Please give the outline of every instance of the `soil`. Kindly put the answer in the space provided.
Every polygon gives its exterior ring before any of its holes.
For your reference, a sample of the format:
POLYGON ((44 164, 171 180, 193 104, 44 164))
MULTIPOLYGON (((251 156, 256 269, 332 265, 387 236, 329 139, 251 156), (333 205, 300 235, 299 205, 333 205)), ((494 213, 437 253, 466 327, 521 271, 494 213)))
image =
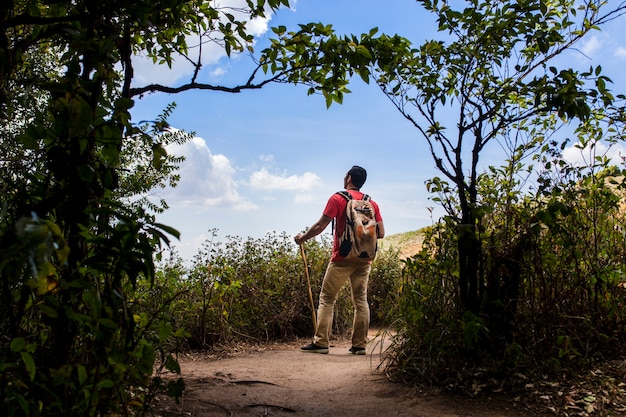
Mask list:
POLYGON ((500 398, 471 399, 464 397, 454 397, 441 392, 410 387, 404 384, 391 382, 378 366, 384 353, 385 341, 372 332, 366 355, 357 356, 349 353, 350 340, 335 340, 328 355, 300 352, 300 346, 309 342, 247 346, 243 346, 225 355, 187 354, 178 357, 186 387, 185 394, 178 405, 171 400, 162 399, 158 409, 161 416, 196 416, 201 417, 234 416, 287 416, 310 417, 340 416, 375 417, 397 416, 461 417, 517 417, 531 415, 517 408, 516 402, 500 398))

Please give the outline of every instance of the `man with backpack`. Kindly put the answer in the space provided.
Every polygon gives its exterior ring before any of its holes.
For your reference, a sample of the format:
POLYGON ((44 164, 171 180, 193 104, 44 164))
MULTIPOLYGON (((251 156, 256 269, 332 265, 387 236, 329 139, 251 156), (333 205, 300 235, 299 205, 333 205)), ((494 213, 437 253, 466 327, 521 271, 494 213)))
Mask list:
POLYGON ((327 354, 329 343, 335 302, 344 283, 349 279, 354 310, 352 346, 348 352, 358 355, 364 355, 369 327, 370 313, 367 297, 367 288, 372 260, 375 256, 377 239, 384 237, 385 232, 383 222, 378 205, 360 190, 367 177, 366 169, 354 165, 344 176, 344 191, 333 194, 328 200, 322 215, 306 232, 297 234, 294 239, 298 246, 321 233, 333 219, 335 222, 332 255, 323 280, 317 312, 316 332, 312 343, 301 348, 302 352, 327 354))

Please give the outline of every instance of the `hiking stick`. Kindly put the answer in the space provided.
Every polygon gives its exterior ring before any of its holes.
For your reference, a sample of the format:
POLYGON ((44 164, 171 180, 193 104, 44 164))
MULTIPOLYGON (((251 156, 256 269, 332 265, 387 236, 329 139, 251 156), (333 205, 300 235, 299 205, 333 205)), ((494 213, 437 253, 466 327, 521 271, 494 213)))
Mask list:
POLYGON ((301 256, 303 261, 306 279, 307 279, 308 291, 309 300, 311 305, 311 310, 312 316, 314 333, 316 330, 316 314, 314 302, 312 292, 311 285, 308 268, 306 259, 305 255, 304 246, 300 243, 300 248, 301 256))

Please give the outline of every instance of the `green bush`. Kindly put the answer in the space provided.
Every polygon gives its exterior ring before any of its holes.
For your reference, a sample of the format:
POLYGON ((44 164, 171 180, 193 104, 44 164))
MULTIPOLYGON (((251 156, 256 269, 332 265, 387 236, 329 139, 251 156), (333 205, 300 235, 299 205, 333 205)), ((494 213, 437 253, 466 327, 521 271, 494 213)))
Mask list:
MULTIPOLYGON (((314 330, 304 265, 300 250, 286 234, 269 233, 260 239, 228 236, 224 242, 216 242, 217 231, 213 231, 213 238, 203 244, 189 267, 184 267, 177 258, 171 258, 160 265, 156 279, 158 285, 144 292, 142 303, 147 311, 153 311, 166 304, 173 332, 186 335, 187 348, 204 349, 237 341, 255 341, 262 342, 312 336, 314 330)), ((388 320, 397 296, 401 273, 401 267, 395 251, 381 251, 373 264, 369 292, 373 324, 380 324, 388 320)), ((323 239, 313 239, 304 246, 312 294, 316 308, 323 278, 330 257, 331 241, 323 239)), ((352 329, 353 308, 347 283, 336 301, 333 334, 339 337, 344 336, 352 329)))
POLYGON ((375 326, 381 326, 389 324, 395 321, 396 317, 394 313, 396 309, 402 277, 402 265, 399 259, 399 249, 393 248, 379 250, 377 256, 373 262, 368 285, 368 299, 370 304, 371 324, 375 326))
POLYGON ((396 316, 400 318, 401 325, 388 359, 389 372, 402 380, 426 382, 466 390, 470 387, 497 384, 510 387, 519 382, 518 377, 531 378, 551 375, 557 378, 575 374, 599 361, 622 357, 624 353, 626 292, 623 287, 626 276, 624 261, 626 255, 625 220, 621 200, 622 176, 613 177, 610 171, 569 182, 560 181, 558 188, 540 198, 528 198, 507 206, 494 204, 483 220, 481 234, 483 251, 481 263, 483 280, 479 290, 485 304, 488 299, 494 305, 484 305, 481 315, 470 314, 458 305, 458 262, 456 242, 457 230, 455 223, 446 219, 426 230, 423 251, 406 261, 396 316))
POLYGON ((93 251, 84 261, 82 270, 72 275, 68 273, 66 244, 55 222, 34 217, 17 221, 17 235, 6 234, 2 265, 3 284, 0 288, 1 335, 0 344, 0 414, 8 416, 63 416, 124 414, 143 415, 149 411, 150 399, 158 392, 167 391, 176 396, 182 393, 182 379, 165 382, 159 375, 163 369, 179 372, 178 365, 162 342, 171 338, 172 330, 162 312, 165 305, 152 311, 143 311, 136 305, 135 292, 138 281, 150 278, 150 264, 143 265, 143 254, 153 250, 153 228, 128 216, 98 237, 85 231, 93 251), (117 236, 126 246, 110 246, 110 236, 117 236))

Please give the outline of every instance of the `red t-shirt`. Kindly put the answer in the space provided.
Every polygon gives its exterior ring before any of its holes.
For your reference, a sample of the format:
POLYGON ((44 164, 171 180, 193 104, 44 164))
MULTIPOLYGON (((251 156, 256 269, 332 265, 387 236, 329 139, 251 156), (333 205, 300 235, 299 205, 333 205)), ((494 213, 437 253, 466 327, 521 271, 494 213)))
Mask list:
MULTIPOLYGON (((347 200, 342 196, 335 193, 329 199, 322 214, 335 220, 335 229, 334 233, 332 254, 331 261, 333 262, 340 261, 344 259, 339 253, 339 248, 340 244, 339 240, 345 229, 346 219, 346 212, 347 200)), ((370 199, 375 211, 375 219, 377 223, 382 221, 382 219, 379 208, 376 202, 370 199)), ((354 199, 358 200, 362 199, 364 193, 354 190, 348 190, 354 199)))

